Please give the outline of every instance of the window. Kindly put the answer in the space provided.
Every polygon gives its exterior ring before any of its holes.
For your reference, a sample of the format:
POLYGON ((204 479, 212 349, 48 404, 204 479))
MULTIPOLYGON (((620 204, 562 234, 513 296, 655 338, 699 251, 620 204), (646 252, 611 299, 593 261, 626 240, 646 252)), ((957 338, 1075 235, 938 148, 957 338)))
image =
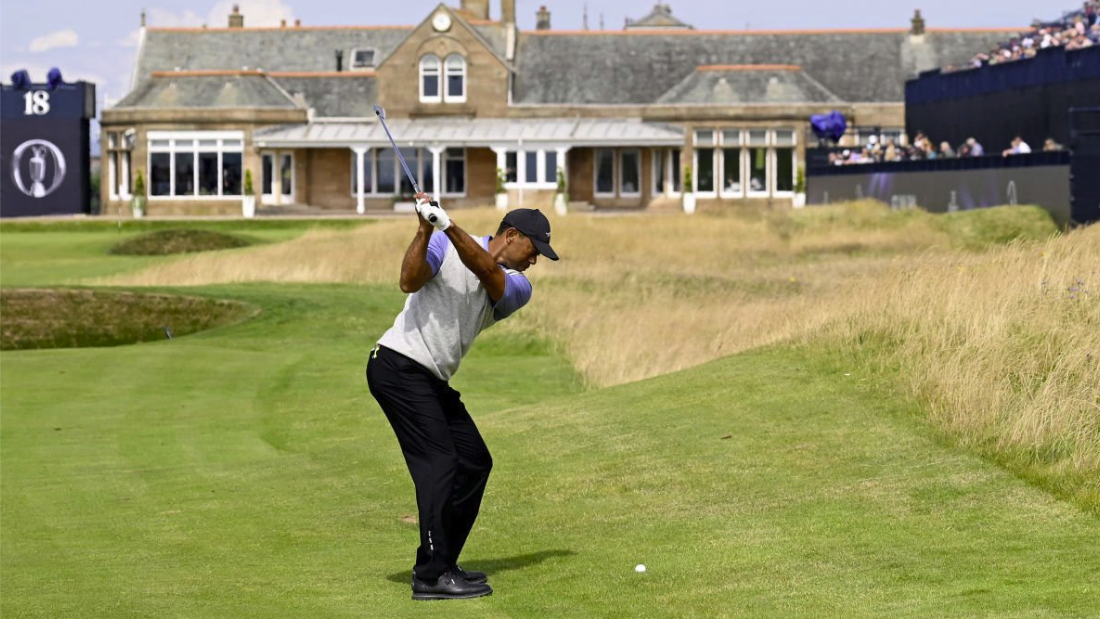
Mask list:
POLYGON ((695 165, 696 169, 695 180, 696 185, 695 190, 700 193, 711 193, 715 192, 714 166, 715 148, 697 148, 695 151, 695 165))
POLYGON ((640 170, 641 162, 640 151, 636 149, 628 149, 620 151, 620 195, 639 195, 641 191, 640 182, 640 170))
POLYGON ((514 183, 518 182, 518 169, 517 152, 513 151, 506 152, 505 169, 505 180, 509 183, 514 183))
MULTIPOLYGON (((411 184, 405 175, 392 149, 387 147, 367 150, 362 156, 362 169, 357 168, 358 156, 352 151, 350 158, 350 196, 358 196, 358 176, 363 174, 363 195, 394 195, 399 187, 401 195, 410 195, 413 191, 411 184)), ((449 149, 442 154, 441 166, 445 172, 442 180, 441 193, 452 195, 463 195, 465 191, 465 154, 463 149, 449 149)), ((401 151, 412 173, 417 179, 422 191, 430 194, 434 191, 435 172, 432 154, 428 149, 406 148, 401 151)))
POLYGON ((749 156, 749 182, 748 189, 750 194, 767 194, 767 149, 763 148, 751 148, 748 150, 749 156))
POLYGON ((595 167, 596 183, 595 193, 598 195, 614 195, 614 151, 610 149, 597 149, 595 152, 595 167))
POLYGON ((119 178, 118 193, 122 198, 129 198, 131 195, 131 162, 132 154, 130 150, 120 152, 121 166, 121 170, 119 178))
POLYGON ((524 159, 525 165, 523 172, 520 176, 520 183, 533 184, 538 182, 538 151, 526 151, 524 159))
POLYGON ((392 148, 383 148, 375 150, 377 162, 377 193, 386 194, 393 194, 395 191, 396 179, 396 168, 398 164, 396 157, 392 148))
POLYGON ((445 98, 447 102, 466 102, 465 87, 466 63, 464 58, 456 53, 446 57, 445 66, 446 91, 445 98))
POLYGON ((293 189, 294 183, 294 159, 292 154, 288 153, 284 153, 281 157, 280 171, 281 189, 281 195, 284 196, 292 197, 294 193, 293 189))
POLYGON ((741 171, 741 148, 723 148, 722 153, 723 166, 721 186, 723 194, 728 196, 735 197, 742 195, 741 171))
MULTIPOLYGON (((241 196, 241 179, 243 175, 243 141, 241 132, 168 132, 154 131, 149 133, 149 163, 150 195, 154 197, 206 198, 241 196)), ((125 152, 120 157, 121 170, 117 177, 120 189, 125 186, 125 195, 129 195, 130 173, 130 152, 125 152)))
POLYGON ((557 151, 545 151, 544 168, 544 182, 549 183, 557 183, 557 151))
POLYGON ((375 49, 356 49, 352 51, 351 70, 368 70, 374 68, 375 49))
POLYGON ((670 150, 670 177, 672 181, 674 195, 679 195, 682 190, 682 181, 681 152, 679 149, 670 150))
POLYGON ((420 62, 420 101, 428 103, 437 103, 441 101, 440 90, 440 62, 437 56, 431 55, 425 55, 420 62))
POLYGON ((442 155, 443 162, 442 162, 444 174, 443 180, 444 182, 442 192, 448 195, 465 195, 466 190, 465 165, 465 150, 460 148, 447 148, 442 155))
POLYGON ((108 165, 108 178, 109 198, 114 199, 118 197, 117 187, 118 183, 117 169, 118 165, 118 152, 109 152, 108 165))
POLYGON ((776 192, 792 192, 794 188, 794 170, 795 150, 792 148, 775 148, 775 155, 776 159, 775 170, 776 184, 775 188, 776 192))
POLYGON ((695 146, 714 146, 714 131, 709 129, 695 130, 695 146))
POLYGON ((272 195, 273 189, 273 155, 269 154, 264 154, 262 157, 262 195, 272 195))

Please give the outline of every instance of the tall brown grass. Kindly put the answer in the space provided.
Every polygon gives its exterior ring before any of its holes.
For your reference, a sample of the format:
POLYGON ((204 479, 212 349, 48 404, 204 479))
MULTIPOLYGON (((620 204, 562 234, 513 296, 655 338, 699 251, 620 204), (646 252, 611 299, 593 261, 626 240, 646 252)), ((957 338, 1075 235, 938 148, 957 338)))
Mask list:
MULTIPOLYGON (((1100 505, 1100 334, 1097 311, 1097 226, 1059 236, 1038 211, 1004 209, 937 217, 920 211, 894 212, 873 202, 799 211, 732 211, 724 216, 572 216, 554 219, 554 244, 563 260, 538 264, 529 272, 536 289, 531 305, 497 329, 532 330, 556 344, 592 387, 612 385, 670 372, 754 347, 779 342, 825 343, 865 363, 899 369, 904 390, 927 402, 933 423, 950 437, 1068 489, 1089 504, 1100 505), (984 250, 985 241, 1012 237, 1023 231, 1028 238, 984 250)), ((349 232, 315 232, 279 245, 181 259, 108 283, 135 285, 184 285, 254 281, 396 283, 400 260, 417 224, 412 220, 386 221, 349 232)), ((455 212, 455 221, 471 232, 492 233, 501 216, 493 210, 455 212)))

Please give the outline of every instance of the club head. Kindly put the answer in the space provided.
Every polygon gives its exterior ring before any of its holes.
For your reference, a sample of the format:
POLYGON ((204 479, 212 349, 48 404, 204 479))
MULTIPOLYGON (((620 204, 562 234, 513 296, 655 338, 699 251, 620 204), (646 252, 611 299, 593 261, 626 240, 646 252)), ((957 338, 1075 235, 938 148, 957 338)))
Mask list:
POLYGON ((373 107, 375 113, 381 120, 385 120, 385 112, 383 107, 375 103, 373 107))

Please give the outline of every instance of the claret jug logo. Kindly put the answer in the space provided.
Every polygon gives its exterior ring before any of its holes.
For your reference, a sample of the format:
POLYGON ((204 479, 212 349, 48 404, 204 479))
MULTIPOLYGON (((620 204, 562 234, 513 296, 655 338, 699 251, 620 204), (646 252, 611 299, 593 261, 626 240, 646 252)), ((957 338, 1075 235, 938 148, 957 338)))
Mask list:
POLYGON ((36 198, 43 198, 57 189, 61 184, 66 174, 66 162, 63 154, 57 146, 47 140, 33 139, 22 143, 13 151, 11 174, 16 185, 25 195, 36 198))

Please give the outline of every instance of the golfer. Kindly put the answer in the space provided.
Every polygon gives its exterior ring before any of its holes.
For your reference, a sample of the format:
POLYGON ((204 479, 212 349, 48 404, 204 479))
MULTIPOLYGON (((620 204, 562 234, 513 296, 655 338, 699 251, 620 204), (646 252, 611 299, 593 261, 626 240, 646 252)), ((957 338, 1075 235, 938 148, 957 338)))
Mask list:
POLYGON ((484 573, 464 570, 456 563, 478 514, 492 462, 490 454, 458 392, 448 384, 478 333, 522 308, 531 298, 532 286, 523 272, 543 256, 555 261, 559 258, 550 245, 549 220, 538 210, 518 209, 506 214, 495 236, 473 237, 451 221, 444 210, 422 193, 417 195, 418 230, 405 255, 400 274, 400 289, 410 294, 401 313, 370 354, 366 371, 369 388, 392 426, 414 482, 421 534, 412 576, 413 599, 450 599, 479 597, 493 593, 484 573))

